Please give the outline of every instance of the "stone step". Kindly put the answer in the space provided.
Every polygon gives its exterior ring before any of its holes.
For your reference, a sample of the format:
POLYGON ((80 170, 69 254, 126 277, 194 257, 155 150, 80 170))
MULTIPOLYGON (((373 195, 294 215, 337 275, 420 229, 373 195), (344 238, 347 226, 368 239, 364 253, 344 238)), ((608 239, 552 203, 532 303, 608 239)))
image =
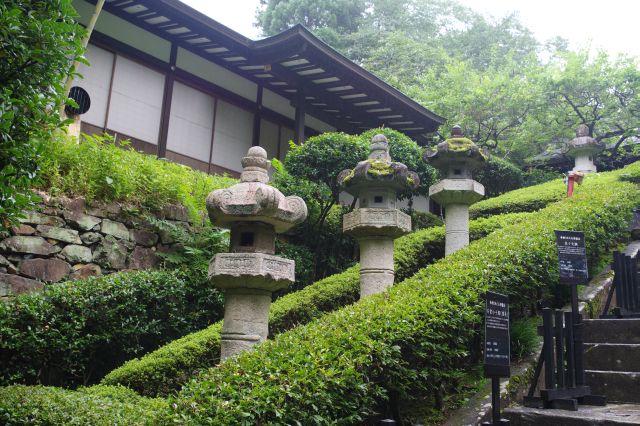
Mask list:
POLYGON ((616 425, 636 425, 640 424, 640 405, 630 404, 609 404, 603 407, 601 406, 588 406, 580 405, 577 411, 570 411, 555 409, 545 409, 529 408, 520 406, 506 409, 503 414, 503 417, 509 419, 511 426, 576 426, 599 425, 613 426, 616 425))
POLYGON ((585 375, 586 383, 591 389, 593 395, 606 395, 607 401, 623 403, 640 403, 640 372, 634 372, 608 371, 590 370, 586 370, 585 375))
POLYGON ((640 344, 640 318, 632 319, 597 319, 584 321, 584 343, 612 343, 635 344, 640 344))
POLYGON ((584 369, 589 370, 613 371, 634 372, 640 372, 640 344, 623 344, 601 343, 590 343, 584 345, 584 369))

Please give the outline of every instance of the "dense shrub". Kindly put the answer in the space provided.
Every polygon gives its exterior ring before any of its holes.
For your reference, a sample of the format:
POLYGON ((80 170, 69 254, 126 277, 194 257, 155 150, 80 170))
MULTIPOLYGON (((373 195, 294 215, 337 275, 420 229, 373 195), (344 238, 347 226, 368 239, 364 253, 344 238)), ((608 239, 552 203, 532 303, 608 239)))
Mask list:
POLYGON ((139 205, 145 209, 156 210, 167 204, 175 203, 184 205, 189 209, 194 219, 200 219, 202 213, 206 212, 204 204, 206 197, 212 190, 233 185, 237 180, 228 177, 212 176, 179 164, 164 160, 129 149, 122 149, 113 144, 110 136, 84 136, 78 145, 75 139, 58 137, 45 146, 40 164, 42 181, 40 187, 53 195, 83 196, 89 200, 112 201, 121 201, 139 205))
POLYGON ((411 215, 411 223, 413 231, 429 228, 437 226, 442 226, 444 223, 443 219, 439 216, 429 212, 423 212, 417 211, 413 209, 406 208, 401 210, 405 213, 411 215))
POLYGON ((80 40, 84 30, 74 20, 75 13, 69 0, 36 1, 32 0, 3 0, 0 4, 0 209, 0 230, 9 229, 7 225, 21 215, 23 210, 32 207, 35 201, 30 190, 38 169, 38 140, 46 139, 53 130, 63 125, 57 107, 64 102, 64 84, 71 71, 71 63, 83 53, 80 40))
POLYGON ((494 197, 503 193, 517 189, 523 186, 523 172, 515 165, 508 161, 495 156, 490 156, 486 162, 485 166, 479 171, 475 177, 477 181, 484 185, 485 189, 485 195, 488 197, 494 197))
POLYGON ((222 298, 220 293, 210 287, 204 274, 158 271, 143 271, 114 274, 102 277, 51 285, 42 292, 17 296, 6 303, 0 303, 0 383, 48 384, 70 386, 95 382, 106 373, 130 358, 144 353, 194 330, 204 327, 221 317, 222 298))
POLYGON ((536 168, 532 168, 524 172, 523 177, 524 178, 523 185, 525 187, 537 185, 553 180, 557 179, 561 179, 565 176, 563 173, 550 169, 536 168))
MULTIPOLYGON (((219 363, 221 322, 215 324, 204 330, 194 333, 172 342, 141 358, 132 360, 107 375, 103 380, 102 384, 121 384, 131 388, 146 396, 165 395, 176 390, 198 370, 219 363)), ((343 272, 321 280, 297 292, 281 297, 270 307, 270 336, 280 333, 319 317, 325 313, 358 301, 359 283, 359 268, 353 267, 343 272)), ((444 255, 444 227, 438 227, 415 232, 396 240, 395 258, 396 270, 396 282, 412 275, 421 268, 444 255)), ((526 218, 526 214, 519 213, 495 218, 481 219, 471 222, 471 239, 480 238, 507 224, 519 222, 526 218)))
POLYGON ((618 181, 616 175, 591 176, 572 198, 551 205, 521 223, 508 226, 428 267, 383 294, 370 297, 356 304, 326 315, 309 324, 281 334, 251 351, 230 359, 188 383, 173 400, 177 407, 176 419, 186 419, 197 424, 352 424, 360 422, 389 400, 391 394, 406 397, 417 391, 431 392, 469 366, 479 352, 477 333, 481 323, 482 293, 490 288, 510 295, 514 319, 558 283, 558 276, 554 229, 578 229, 584 231, 591 262, 609 249, 609 245, 626 233, 627 221, 632 208, 640 201, 640 193, 635 185, 618 181))
POLYGON ((31 426, 60 425, 70 426, 81 425, 113 425, 124 426, 155 425, 168 423, 169 406, 166 400, 145 398, 124 387, 98 386, 71 391, 52 387, 16 385, 0 389, 0 423, 7 425, 27 425, 31 426))
POLYGON ((534 188, 527 187, 512 191, 503 195, 483 200, 471 206, 469 211, 471 217, 483 217, 500 214, 514 212, 528 212, 535 211, 544 207, 549 203, 560 200, 566 196, 566 187, 563 181, 558 179, 539 185, 534 188))

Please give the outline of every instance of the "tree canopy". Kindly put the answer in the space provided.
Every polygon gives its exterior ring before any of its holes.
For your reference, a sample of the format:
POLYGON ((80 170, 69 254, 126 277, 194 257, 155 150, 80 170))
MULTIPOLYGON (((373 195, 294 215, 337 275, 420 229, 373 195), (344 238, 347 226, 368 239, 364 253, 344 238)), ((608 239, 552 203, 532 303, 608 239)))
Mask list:
POLYGON ((619 146, 640 138, 640 75, 637 58, 623 57, 612 58, 606 52, 570 51, 567 40, 559 37, 539 42, 514 13, 496 20, 483 16, 455 1, 430 0, 261 0, 262 6, 256 17, 264 35, 272 35, 298 23, 306 25, 319 37, 348 57, 448 120, 434 137, 434 142, 446 137, 452 124, 461 124, 467 135, 496 155, 522 165, 530 158, 550 148, 558 148, 573 136, 578 124, 587 124, 592 136, 608 144, 609 155, 616 156, 623 152, 619 146))

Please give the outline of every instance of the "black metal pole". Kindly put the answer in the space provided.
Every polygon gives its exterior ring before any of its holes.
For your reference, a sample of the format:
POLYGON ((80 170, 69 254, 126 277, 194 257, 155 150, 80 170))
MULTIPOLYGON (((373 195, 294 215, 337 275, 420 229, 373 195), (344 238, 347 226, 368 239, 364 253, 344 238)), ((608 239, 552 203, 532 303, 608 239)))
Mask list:
POLYGON ((492 413, 493 425, 500 425, 500 381, 499 377, 494 376, 492 379, 492 413))
POLYGON ((567 361, 566 378, 565 382, 567 387, 571 388, 575 388, 576 381, 575 376, 575 366, 574 362, 575 358, 574 342, 573 329, 573 316, 571 312, 565 312, 565 335, 566 341, 567 355, 566 357, 567 361))
POLYGON ((554 360, 553 329, 553 311, 549 308, 543 308, 543 322, 544 360, 545 382, 545 389, 555 389, 554 370, 554 360))

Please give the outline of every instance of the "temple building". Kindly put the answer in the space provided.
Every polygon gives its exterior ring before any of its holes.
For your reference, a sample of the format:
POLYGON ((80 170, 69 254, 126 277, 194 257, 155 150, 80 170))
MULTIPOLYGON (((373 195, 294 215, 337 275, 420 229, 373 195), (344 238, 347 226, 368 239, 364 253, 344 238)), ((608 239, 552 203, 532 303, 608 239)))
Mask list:
MULTIPOLYGON (((239 177, 241 159, 251 146, 262 146, 267 152, 268 157, 282 159, 287 152, 289 139, 301 144, 305 138, 327 131, 359 132, 384 125, 400 131, 423 144, 444 120, 349 60, 321 41, 302 26, 297 26, 269 38, 253 41, 176 0, 107 0, 98 20, 85 56, 91 64, 78 70, 83 77, 74 83, 89 94, 91 106, 81 117, 81 132, 91 134, 108 132, 120 140, 129 139, 136 149, 175 161, 209 173, 226 173, 239 177)), ((73 5, 80 15, 79 22, 86 25, 94 10, 94 1, 74 0, 73 5)))

